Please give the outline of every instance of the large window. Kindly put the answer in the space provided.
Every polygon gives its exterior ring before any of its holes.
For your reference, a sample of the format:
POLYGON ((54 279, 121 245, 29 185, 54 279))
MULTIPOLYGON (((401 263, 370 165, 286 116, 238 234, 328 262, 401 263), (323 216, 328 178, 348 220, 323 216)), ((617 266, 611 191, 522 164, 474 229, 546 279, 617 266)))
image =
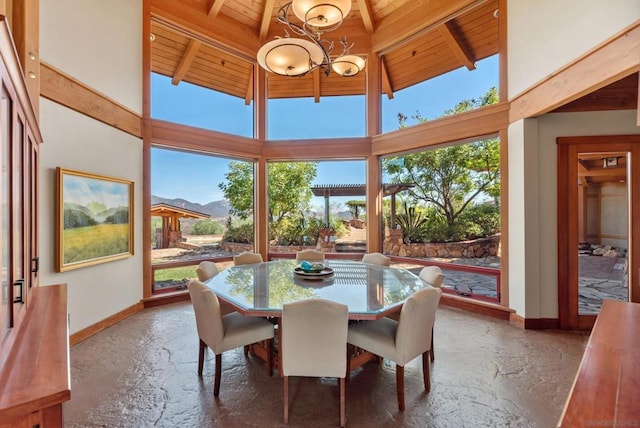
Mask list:
POLYGON ((456 112, 456 106, 465 101, 476 101, 475 107, 481 107, 483 103, 477 102, 493 88, 497 91, 499 81, 498 62, 499 55, 495 55, 478 62, 476 70, 470 71, 463 67, 395 92, 391 100, 383 93, 381 105, 382 113, 382 132, 389 132, 397 129, 401 126, 411 126, 426 120, 432 120, 456 112))
POLYGON ((333 96, 331 97, 322 97, 319 103, 314 102, 314 98, 294 98, 270 99, 268 103, 268 138, 274 140, 352 137, 361 137, 366 135, 365 96, 333 96))
POLYGON ((240 98, 209 89, 186 82, 181 82, 177 85, 173 85, 170 78, 152 72, 152 110, 151 114, 153 118, 206 129, 247 137, 253 137, 253 105, 245 105, 245 100, 240 98))
POLYGON ((383 226, 386 230, 384 247, 387 254, 404 256, 430 260, 441 265, 446 274, 445 286, 457 294, 482 297, 499 300, 499 288, 498 273, 491 270, 500 267, 500 146, 498 138, 488 138, 383 159, 383 179, 385 183, 396 184, 401 192, 387 196, 383 202, 383 226), (447 268, 447 264, 471 266, 469 268, 451 267, 447 268))
POLYGON ((195 268, 201 260, 218 260, 223 268, 234 254, 254 248, 253 217, 254 162, 230 159, 203 153, 197 153, 154 147, 151 152, 152 224, 152 261, 154 276, 154 293, 183 288, 188 280, 196 277, 195 268))
POLYGON ((270 252, 293 252, 311 246, 324 252, 366 252, 366 227, 365 170, 367 163, 363 160, 345 161, 291 162, 272 162, 268 164, 269 188, 269 230, 270 252))

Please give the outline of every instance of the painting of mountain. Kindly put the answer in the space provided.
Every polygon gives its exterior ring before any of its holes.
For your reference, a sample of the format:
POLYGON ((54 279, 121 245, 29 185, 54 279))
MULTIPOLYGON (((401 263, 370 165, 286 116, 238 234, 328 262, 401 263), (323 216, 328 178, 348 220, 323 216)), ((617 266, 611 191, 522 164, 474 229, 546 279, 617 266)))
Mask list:
POLYGON ((58 246, 56 267, 59 272, 131 256, 133 252, 133 226, 129 214, 133 207, 133 182, 104 176, 58 168, 57 172, 58 194, 58 246))

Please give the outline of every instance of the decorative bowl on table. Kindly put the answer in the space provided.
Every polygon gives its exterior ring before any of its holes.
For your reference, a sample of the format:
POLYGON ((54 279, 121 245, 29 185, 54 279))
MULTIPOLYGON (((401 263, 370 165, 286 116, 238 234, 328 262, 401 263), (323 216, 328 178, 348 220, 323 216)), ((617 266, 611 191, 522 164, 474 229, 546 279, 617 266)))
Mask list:
POLYGON ((317 273, 322 272, 322 271, 325 267, 323 263, 318 262, 314 262, 312 263, 308 261, 305 260, 301 262, 300 267, 303 272, 308 273, 317 273))
POLYGON ((301 278, 312 280, 319 280, 327 277, 333 275, 333 270, 329 267, 324 266, 324 264, 319 262, 314 262, 302 261, 300 265, 294 269, 294 274, 301 278))

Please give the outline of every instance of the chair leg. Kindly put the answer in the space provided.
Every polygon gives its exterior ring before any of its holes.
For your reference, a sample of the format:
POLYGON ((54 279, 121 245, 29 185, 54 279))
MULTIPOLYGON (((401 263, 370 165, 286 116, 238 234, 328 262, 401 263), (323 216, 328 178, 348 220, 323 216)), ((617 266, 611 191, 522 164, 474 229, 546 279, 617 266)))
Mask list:
POLYGON ((345 378, 339 378, 340 392, 340 427, 344 427, 345 425, 345 409, 346 405, 345 390, 345 378))
POLYGON ((428 352, 426 352, 422 354, 422 362, 423 378, 425 389, 428 393, 429 392, 431 387, 430 380, 430 357, 428 352))
POLYGON ((397 394, 397 398, 399 410, 402 412, 405 410, 404 389, 404 367, 396 364, 396 374, 397 394))
POLYGON ((215 363, 215 368, 214 389, 214 395, 216 398, 219 394, 221 379, 221 354, 216 354, 215 363))
POLYGON ((430 351, 429 349, 430 359, 432 363, 435 359, 434 348, 434 330, 432 326, 431 344, 430 351))
POLYGON ((249 347, 250 349, 249 345, 245 345, 244 348, 244 356, 247 357, 249 353, 249 347))
POLYGON ((289 401, 288 395, 289 385, 288 376, 284 376, 283 378, 284 392, 284 423, 288 425, 289 409, 289 405, 288 407, 289 401))
POLYGON ((207 347, 205 343, 201 340, 199 342, 199 348, 198 369, 198 375, 202 377, 205 352, 207 347))
POLYGON ((347 355, 346 359, 347 363, 346 372, 346 381, 349 381, 350 379, 351 363, 350 365, 351 356, 353 355, 354 351, 354 346, 350 344, 347 344, 347 355))
POLYGON ((267 368, 268 376, 271 377, 272 375, 273 353, 273 339, 266 340, 267 358, 266 364, 267 368))

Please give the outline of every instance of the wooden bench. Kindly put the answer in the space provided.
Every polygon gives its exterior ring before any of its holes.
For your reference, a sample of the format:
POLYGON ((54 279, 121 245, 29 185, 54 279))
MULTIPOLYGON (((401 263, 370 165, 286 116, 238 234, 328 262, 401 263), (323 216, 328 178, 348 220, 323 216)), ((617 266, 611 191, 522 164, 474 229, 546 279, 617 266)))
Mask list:
POLYGON ((565 428, 574 427, 640 427, 640 304, 608 300, 604 300, 601 311, 597 318, 558 426, 565 428))

